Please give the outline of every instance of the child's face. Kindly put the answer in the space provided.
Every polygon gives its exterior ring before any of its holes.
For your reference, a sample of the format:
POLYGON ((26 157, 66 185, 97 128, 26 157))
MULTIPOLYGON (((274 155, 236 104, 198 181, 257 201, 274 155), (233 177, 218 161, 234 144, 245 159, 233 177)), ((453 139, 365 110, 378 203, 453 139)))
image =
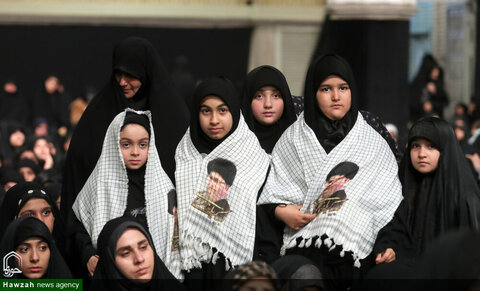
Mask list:
POLYGON ((411 143, 411 147, 410 152, 412 165, 417 171, 423 174, 427 174, 432 172, 436 170, 438 166, 439 156, 440 158, 440 151, 428 140, 420 138, 414 139, 411 143))
POLYGON ((351 108, 351 92, 349 84, 346 81, 339 77, 334 75, 331 75, 324 80, 319 87, 316 94, 316 97, 319 108, 325 116, 331 120, 338 120, 342 119, 351 108))
POLYGON ((147 162, 149 145, 149 135, 146 129, 141 125, 132 123, 124 126, 120 133, 120 146, 125 165, 127 169, 135 170, 141 168, 147 162))
POLYGON ((42 221, 48 228, 51 233, 54 227, 54 219, 55 219, 53 214, 51 205, 44 199, 40 198, 30 198, 20 210, 17 217, 29 216, 33 216, 42 221))
POLYGON ((19 254, 22 259, 22 263, 20 267, 23 275, 28 278, 33 279, 37 279, 43 277, 48 268, 50 257, 50 250, 48 244, 42 239, 38 237, 32 237, 22 242, 16 249, 16 253, 19 254))
POLYGON ((199 118, 200 126, 203 132, 210 138, 216 140, 222 139, 224 137, 229 133, 232 128, 233 124, 233 119, 229 108, 221 98, 214 96, 208 96, 204 98, 200 107, 199 118))
POLYGON ((284 104, 281 93, 275 87, 271 86, 263 86, 260 90, 256 92, 251 104, 252 112, 256 120, 260 123, 264 125, 271 125, 277 122, 281 117, 283 113, 284 108, 284 104))

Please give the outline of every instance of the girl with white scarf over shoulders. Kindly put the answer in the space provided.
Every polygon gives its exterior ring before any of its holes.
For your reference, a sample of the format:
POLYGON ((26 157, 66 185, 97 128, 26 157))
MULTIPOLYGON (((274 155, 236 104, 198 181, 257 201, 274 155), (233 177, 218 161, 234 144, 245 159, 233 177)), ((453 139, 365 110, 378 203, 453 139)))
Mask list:
POLYGON ((175 159, 176 165, 175 175, 177 188, 179 233, 180 237, 180 252, 187 288, 198 290, 220 290, 221 286, 209 279, 222 279, 232 267, 251 261, 253 254, 255 235, 255 211, 258 192, 264 182, 269 164, 269 157, 261 147, 256 136, 248 127, 240 111, 240 100, 232 83, 224 77, 208 78, 198 85, 194 92, 192 113, 190 126, 177 148, 175 159))
POLYGON ((87 244, 91 248, 93 265, 87 263, 90 273, 94 271, 98 260, 97 241, 100 233, 106 223, 112 219, 123 216, 129 216, 133 217, 148 229, 151 234, 156 251, 160 258, 175 276, 181 280, 180 267, 178 253, 173 252, 174 216, 168 212, 168 197, 175 188, 162 167, 155 143, 155 135, 150 111, 135 111, 131 109, 127 109, 116 116, 108 128, 104 141, 101 155, 92 173, 77 197, 73 205, 74 216, 69 218, 74 227, 76 240, 90 240, 89 244, 75 242, 78 248, 87 244))
POLYGON ((275 209, 275 215, 286 223, 281 254, 297 254, 304 255, 314 260, 322 273, 327 289, 344 290, 352 286, 352 278, 360 275, 358 269, 363 263, 365 268, 371 260, 363 260, 371 254, 378 231, 390 221, 402 198, 401 187, 397 174, 397 164, 395 158, 386 141, 364 119, 355 106, 356 90, 353 74, 348 63, 340 56, 331 54, 323 56, 313 62, 308 71, 305 84, 305 110, 294 124, 287 129, 278 142, 272 154, 272 168, 258 203, 262 204, 273 203, 281 204, 275 209))

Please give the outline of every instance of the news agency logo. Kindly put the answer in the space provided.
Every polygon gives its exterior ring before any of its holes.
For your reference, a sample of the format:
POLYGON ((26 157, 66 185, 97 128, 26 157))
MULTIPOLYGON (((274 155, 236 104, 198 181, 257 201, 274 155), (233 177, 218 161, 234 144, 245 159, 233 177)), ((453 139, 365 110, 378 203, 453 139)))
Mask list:
POLYGON ((22 258, 16 252, 12 251, 3 257, 3 273, 5 277, 13 277, 14 274, 22 273, 22 272, 17 266, 21 267, 22 263, 22 258), (10 266, 9 261, 12 257, 13 258, 17 260, 13 264, 12 263, 13 267, 10 266))

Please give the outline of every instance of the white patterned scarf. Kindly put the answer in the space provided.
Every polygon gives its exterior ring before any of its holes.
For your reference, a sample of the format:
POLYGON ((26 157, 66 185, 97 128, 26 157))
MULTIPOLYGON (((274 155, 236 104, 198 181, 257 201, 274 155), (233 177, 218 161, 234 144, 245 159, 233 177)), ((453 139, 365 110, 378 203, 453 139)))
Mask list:
POLYGON ((392 218, 395 211, 402 200, 401 185, 397 175, 398 171, 396 160, 386 141, 372 128, 367 124, 359 112, 354 126, 345 138, 328 154, 319 143, 314 132, 306 123, 302 113, 297 121, 287 129, 277 144, 272 154, 272 168, 258 203, 263 204, 269 203, 302 205, 301 211, 305 213, 319 213, 315 219, 298 231, 285 227, 281 255, 285 254, 286 249, 297 247, 310 247, 313 237, 320 237, 324 234, 328 235, 328 240, 316 239, 315 246, 319 248, 323 244, 332 249, 337 245, 343 246, 341 256, 347 251, 351 251, 355 262, 355 266, 360 267, 360 261, 371 253, 377 234, 392 218), (344 174, 341 169, 346 163, 352 166, 344 170, 344 174), (298 246, 296 238, 302 238, 298 246))
POLYGON ((145 183, 144 190, 145 194, 146 216, 149 230, 152 236, 156 251, 164 263, 177 278, 181 275, 179 261, 172 256, 171 247, 174 225, 174 216, 168 213, 168 192, 175 188, 169 178, 163 170, 155 144, 154 129, 152 125, 150 111, 135 111, 131 109, 127 109, 116 116, 108 128, 104 141, 101 154, 93 171, 77 197, 73 206, 73 210, 77 218, 84 226, 91 238, 93 247, 97 248, 97 239, 104 225, 110 220, 124 215, 127 204, 129 180, 120 147, 120 133, 127 110, 140 114, 146 114, 150 121, 150 139, 145 174, 145 183))
POLYGON ((189 128, 177 148, 175 159, 176 163, 176 178, 179 208, 180 252, 182 260, 182 268, 187 271, 193 268, 201 268, 201 262, 215 262, 221 252, 227 259, 226 269, 252 260, 255 235, 256 212, 256 203, 258 192, 265 180, 270 158, 261 147, 254 133, 250 131, 241 115, 238 126, 234 132, 204 158, 198 151, 192 142, 189 128), (220 178, 208 171, 210 161, 218 161, 219 157, 223 164, 230 165, 220 178))

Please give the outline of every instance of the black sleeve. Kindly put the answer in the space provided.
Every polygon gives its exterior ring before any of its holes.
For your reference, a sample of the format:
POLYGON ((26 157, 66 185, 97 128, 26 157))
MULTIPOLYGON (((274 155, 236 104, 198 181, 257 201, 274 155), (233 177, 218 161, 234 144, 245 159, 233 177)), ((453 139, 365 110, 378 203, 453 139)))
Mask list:
POLYGON ((69 237, 71 241, 70 246, 73 253, 78 254, 80 261, 77 260, 76 264, 81 264, 81 269, 86 269, 87 263, 91 256, 97 254, 97 250, 93 247, 91 239, 87 231, 81 222, 77 218, 74 212, 70 211, 69 220, 68 227, 69 225, 69 237))
POLYGON ((264 205, 258 205, 256 213, 256 230, 253 260, 259 260, 267 262, 269 264, 273 263, 276 259, 280 257, 280 251, 283 241, 283 233, 285 225, 284 223, 275 217, 275 209, 279 204, 266 204, 264 205))
POLYGON ((382 136, 388 144, 395 157, 397 161, 397 163, 400 163, 401 159, 401 155, 398 148, 398 145, 392 137, 378 116, 375 115, 370 112, 361 110, 360 112, 364 118, 366 122, 382 136))
POLYGON ((403 200, 397 209, 391 221, 383 228, 379 232, 373 250, 375 256, 388 248, 392 248, 395 252, 397 258, 404 257, 412 257, 415 255, 413 242, 408 228, 407 211, 407 204, 405 200, 403 200))

